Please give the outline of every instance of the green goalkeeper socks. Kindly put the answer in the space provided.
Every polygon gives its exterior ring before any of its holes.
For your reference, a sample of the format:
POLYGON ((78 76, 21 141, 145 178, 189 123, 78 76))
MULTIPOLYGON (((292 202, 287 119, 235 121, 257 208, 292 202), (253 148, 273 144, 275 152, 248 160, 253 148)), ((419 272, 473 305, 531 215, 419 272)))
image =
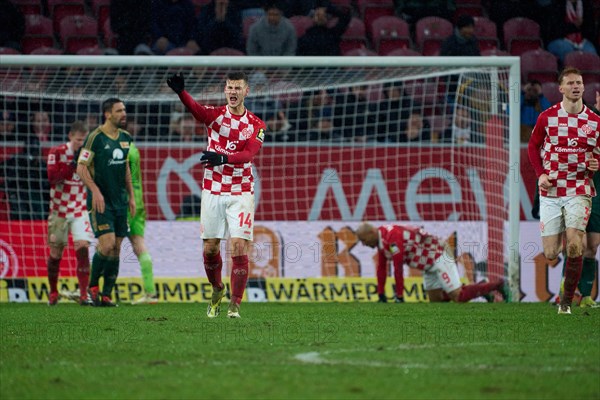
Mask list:
POLYGON ((142 277, 144 288, 145 293, 150 294, 154 294, 155 292, 153 274, 153 264, 151 256, 148 252, 145 252, 140 255, 138 259, 140 264, 142 277))
POLYGON ((586 297, 591 295, 592 290, 595 279, 595 274, 597 267, 597 261, 593 258, 584 258, 582 272, 578 287, 582 297, 586 297))

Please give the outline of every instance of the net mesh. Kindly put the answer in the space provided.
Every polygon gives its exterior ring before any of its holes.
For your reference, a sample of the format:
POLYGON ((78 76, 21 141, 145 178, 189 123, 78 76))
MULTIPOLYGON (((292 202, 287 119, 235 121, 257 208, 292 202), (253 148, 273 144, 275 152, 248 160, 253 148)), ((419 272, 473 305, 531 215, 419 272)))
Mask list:
MULTIPOLYGON (((66 142, 69 125, 76 120, 85 121, 91 129, 103 123, 99 104, 108 97, 118 97, 126 103, 129 130, 141 151, 145 201, 148 220, 147 241, 168 256, 154 255, 157 276, 202 275, 196 225, 181 220, 198 218, 202 171, 199 158, 206 142, 205 127, 196 122, 165 83, 168 75, 183 72, 188 90, 200 104, 224 105, 224 78, 228 72, 243 69, 249 74, 251 90, 245 105, 267 123, 267 140, 254 162, 256 198, 256 224, 265 230, 258 233, 254 254, 277 253, 266 258, 255 257, 251 277, 339 275, 373 276, 371 256, 342 228, 355 229, 362 219, 384 223, 402 222, 425 226, 443 239, 459 228, 459 252, 489 265, 489 274, 502 275, 507 256, 505 235, 507 220, 506 180, 510 173, 508 158, 509 67, 407 65, 400 66, 316 65, 272 66, 268 64, 241 68, 225 60, 202 66, 195 62, 148 66, 143 64, 50 66, 43 63, 0 67, 4 138, 2 214, 3 235, 20 238, 15 251, 21 259, 19 274, 41 276, 46 274, 38 254, 46 255, 43 222, 48 214, 44 158, 51 146, 66 142), (285 245, 296 239, 303 254, 297 263, 291 261, 285 245), (332 243, 335 257, 308 257, 312 245, 326 252, 332 243), (177 233, 180 229, 195 239, 187 253, 177 233), (172 266, 189 264, 191 269, 174 272, 172 266), (41 142, 41 156, 36 155, 36 142, 41 142), (337 268, 322 266, 333 261, 337 268)), ((130 268, 132 277, 138 274, 134 265, 130 268)))

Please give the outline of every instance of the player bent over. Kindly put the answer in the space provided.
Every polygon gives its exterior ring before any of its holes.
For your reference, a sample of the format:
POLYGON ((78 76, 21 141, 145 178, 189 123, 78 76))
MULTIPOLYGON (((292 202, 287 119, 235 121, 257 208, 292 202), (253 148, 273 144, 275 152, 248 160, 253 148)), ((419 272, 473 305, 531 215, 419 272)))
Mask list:
POLYGON ((71 124, 68 136, 69 142, 52 148, 49 152, 47 166, 48 177, 51 186, 50 195, 50 212, 48 220, 48 242, 50 253, 47 264, 48 277, 50 289, 49 298, 49 305, 56 305, 60 296, 57 288, 60 263, 63 255, 64 249, 68 242, 69 231, 73 238, 77 262, 76 272, 79 288, 79 294, 74 299, 82 305, 91 305, 87 292, 89 276, 89 257, 88 252, 89 244, 93 239, 93 234, 89 222, 86 206, 86 189, 84 185, 76 171, 75 155, 83 145, 88 129, 82 121, 76 121, 71 124))
POLYGON ((95 306, 113 307, 117 305, 112 302, 111 295, 118 276, 121 242, 128 232, 127 212, 135 216, 135 202, 128 159, 128 154, 132 140, 130 134, 123 129, 126 125, 126 112, 124 103, 116 98, 110 98, 103 102, 102 106, 105 122, 89 134, 79 155, 77 171, 88 189, 87 205, 90 215, 90 221, 98 243, 92 262, 89 290, 95 306), (101 293, 99 289, 99 279, 101 275, 105 279, 101 293))
POLYGON ((250 91, 247 75, 241 71, 227 74, 224 90, 227 102, 224 106, 215 107, 198 104, 185 89, 184 78, 181 74, 174 75, 167 80, 169 87, 178 94, 181 101, 193 115, 195 119, 204 123, 208 129, 208 146, 200 160, 205 166, 201 206, 201 233, 203 241, 204 267, 209 281, 214 289, 207 313, 209 319, 219 315, 221 301, 225 294, 225 286, 221 281, 222 261, 220 253, 220 240, 230 237, 230 246, 233 250, 231 276, 231 299, 227 314, 228 318, 240 318, 239 311, 248 276, 248 256, 249 246, 253 238, 254 206, 254 183, 252 173, 252 160, 262 146, 265 134, 265 123, 244 107, 244 100, 250 91))
POLYGON ((467 302, 477 297, 488 295, 491 291, 499 291, 505 301, 509 301, 509 290, 504 281, 488 282, 466 285, 462 285, 454 258, 446 254, 440 240, 421 228, 399 225, 386 225, 378 228, 368 223, 362 223, 355 233, 363 245, 378 249, 377 277, 379 293, 383 293, 387 271, 387 263, 390 259, 394 265, 397 290, 396 298, 403 303, 403 276, 402 269, 404 264, 423 271, 424 287, 431 302, 438 302, 450 300, 457 302, 467 302))
POLYGON ((144 295, 131 303, 135 305, 144 304, 154 304, 158 302, 154 286, 153 271, 153 264, 152 259, 146 247, 144 237, 145 233, 146 213, 143 197, 140 156, 139 149, 131 142, 129 154, 129 162, 136 207, 136 215, 128 214, 128 221, 130 229, 128 236, 133 248, 133 250, 140 264, 144 290, 144 295))

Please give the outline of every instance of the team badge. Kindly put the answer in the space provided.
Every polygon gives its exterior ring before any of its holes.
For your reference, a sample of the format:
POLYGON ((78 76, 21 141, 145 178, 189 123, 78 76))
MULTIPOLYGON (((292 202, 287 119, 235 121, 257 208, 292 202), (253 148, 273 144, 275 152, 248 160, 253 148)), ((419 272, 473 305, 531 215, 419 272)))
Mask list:
POLYGON ((120 146, 123 148, 129 148, 129 142, 120 142, 120 146))
POLYGON ((260 142, 264 142, 265 134, 264 129, 260 128, 256 137, 260 142))

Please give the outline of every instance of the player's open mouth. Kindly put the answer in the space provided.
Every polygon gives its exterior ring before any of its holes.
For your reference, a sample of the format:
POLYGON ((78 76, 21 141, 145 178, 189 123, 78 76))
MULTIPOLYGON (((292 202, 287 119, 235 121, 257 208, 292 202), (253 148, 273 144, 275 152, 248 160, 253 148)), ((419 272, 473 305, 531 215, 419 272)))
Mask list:
POLYGON ((235 96, 230 96, 230 102, 234 103, 237 102, 237 97, 235 96))

